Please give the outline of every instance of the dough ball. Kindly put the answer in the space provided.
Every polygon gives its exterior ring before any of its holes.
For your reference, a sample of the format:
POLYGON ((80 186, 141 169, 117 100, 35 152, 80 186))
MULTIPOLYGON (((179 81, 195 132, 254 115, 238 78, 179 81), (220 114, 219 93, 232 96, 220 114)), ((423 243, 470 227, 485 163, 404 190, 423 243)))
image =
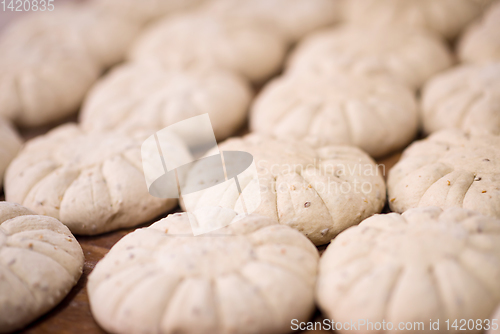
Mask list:
POLYGON ((100 71, 98 66, 81 43, 73 39, 65 39, 60 36, 66 34, 65 30, 60 29, 56 30, 38 24, 38 12, 20 20, 7 28, 0 37, 0 104, 0 116, 6 117, 21 126, 28 127, 44 125, 65 117, 75 112, 83 99, 87 91, 97 78, 100 71))
POLYGON ((215 66, 231 70, 244 76, 253 82, 260 82, 266 79, 280 69, 286 49, 286 43, 279 33, 262 24, 229 16, 215 15, 207 15, 196 13, 192 13, 168 17, 154 24, 138 39, 131 51, 129 59, 133 60, 156 59, 170 67, 183 67, 187 65, 196 66, 201 63, 210 63, 215 66))
POLYGON ((288 227, 276 224, 273 220, 255 215, 240 218, 227 227, 208 234, 193 237, 186 212, 171 215, 147 228, 139 229, 120 240, 97 265, 89 277, 88 290, 92 312, 98 323, 109 332, 120 333, 218 333, 222 334, 251 333, 284 333, 289 331, 291 320, 306 321, 314 310, 313 296, 319 255, 316 248, 301 234, 288 227))
POLYGON ((84 257, 81 247, 68 228, 52 217, 41 216, 17 204, 5 202, 0 202, 0 333, 6 333, 20 329, 51 309, 63 299, 77 282, 81 275, 84 261, 84 257))
POLYGON ((314 33, 303 40, 292 54, 288 64, 289 71, 308 71, 323 75, 333 74, 343 71, 348 71, 366 76, 377 77, 384 77, 389 76, 400 81, 412 88, 417 89, 434 74, 448 68, 453 62, 452 56, 443 41, 431 34, 420 30, 385 28, 373 28, 367 29, 351 26, 343 26, 314 33))
POLYGON ((176 206, 178 200, 155 198, 149 194, 142 169, 141 148, 145 136, 128 136, 119 132, 85 133, 72 123, 57 128, 45 135, 29 141, 8 168, 5 179, 5 194, 8 201, 17 202, 38 213, 56 218, 69 227, 73 233, 90 235, 102 233, 116 229, 134 226, 148 221, 176 206))
POLYGON ((33 29, 40 29, 44 30, 44 34, 55 34, 59 35, 60 43, 64 43, 68 40, 74 40, 83 46, 86 51, 99 66, 106 68, 122 61, 131 44, 140 31, 140 25, 104 10, 91 4, 67 4, 59 6, 52 12, 41 12, 33 14, 31 18, 26 18, 26 25, 31 25, 33 29))
POLYGON ((423 92, 421 114, 425 133, 430 133, 447 128, 460 128, 466 131, 486 131, 496 134, 500 134, 500 62, 483 65, 463 65, 447 71, 432 78, 425 86, 423 92))
MULTIPOLYGON (((328 318, 338 322, 355 322, 363 318, 367 324, 357 328, 359 333, 385 333, 396 332, 400 323, 411 322, 414 329, 409 332, 444 333, 459 333, 451 329, 446 331, 446 320, 450 320, 450 327, 455 320, 468 319, 488 319, 500 299, 500 221, 468 210, 454 208, 443 211, 435 206, 410 210, 401 215, 394 213, 372 216, 357 226, 347 230, 334 239, 321 258, 316 293, 317 303, 328 318), (394 330, 375 331, 376 322, 386 322, 385 329, 393 325, 394 330), (429 321, 440 321, 439 330, 430 330, 429 321), (420 330, 415 329, 419 322, 420 330)), ((481 330, 474 330, 467 333, 481 333, 481 330)), ((350 333, 353 331, 345 330, 339 333, 350 333)))
POLYGON ((0 189, 1 189, 3 181, 4 174, 9 164, 14 158, 22 145, 22 141, 20 137, 17 133, 15 129, 7 122, 0 117, 0 189))
POLYGON ((426 139, 414 143, 404 151, 400 161, 389 171, 388 184, 389 205, 394 212, 403 212, 411 208, 433 205, 443 208, 458 207, 477 211, 483 214, 494 217, 500 217, 500 137, 487 134, 467 134, 457 129, 451 129, 437 132, 426 139))
POLYGON ((345 1, 345 15, 347 21, 366 28, 375 27, 387 27, 395 30, 407 27, 425 29, 446 38, 451 39, 455 37, 473 20, 481 14, 484 6, 482 3, 489 2, 489 0, 484 1, 464 0, 351 0, 345 1))
POLYGON ((121 129, 134 131, 140 128, 159 130, 165 127, 191 117, 206 113, 210 116, 212 126, 218 139, 224 139, 240 128, 246 119, 247 111, 252 95, 251 89, 245 80, 232 72, 214 68, 194 69, 165 69, 158 65, 149 64, 132 64, 118 67, 100 81, 90 92, 85 102, 80 118, 84 129, 89 130, 98 130, 121 129))
POLYGON ((245 0, 217 0, 209 2, 205 9, 209 13, 228 15, 265 23, 277 30, 290 42, 294 42, 302 38, 309 33, 320 28, 336 23, 340 18, 341 6, 339 0, 253 0, 249 1, 245 0))
POLYGON ((10 119, 21 126, 29 127, 47 124, 63 118, 77 111, 85 95, 102 70, 122 60, 129 46, 139 29, 137 24, 128 22, 108 13, 86 4, 57 6, 55 11, 35 12, 17 21, 4 31, 0 39, 0 102, 1 108, 0 115, 10 119))
POLYGON ((484 18, 480 21, 470 26, 466 31, 459 42, 458 51, 460 60, 467 62, 481 62, 500 61, 500 3, 497 3, 490 8, 486 13, 484 18))
POLYGON ((365 77, 351 74, 339 73, 327 76, 320 76, 303 73, 281 77, 266 85, 252 106, 250 125, 253 131, 279 137, 303 140, 314 146, 322 146, 334 144, 345 144, 358 146, 372 156, 379 157, 403 148, 415 137, 418 126, 418 115, 416 102, 413 92, 400 83, 386 79, 365 77))
MULTIPOLYGON (((254 181, 245 174, 238 177, 244 201, 249 203, 260 196, 261 202, 255 212, 273 219, 284 225, 292 227, 303 233, 316 245, 326 244, 343 230, 382 210, 385 202, 385 183, 378 168, 370 157, 357 148, 349 146, 328 146, 314 148, 299 141, 272 138, 257 134, 253 134, 240 138, 232 138, 218 145, 219 151, 241 151, 250 153, 253 157, 260 187, 256 187, 254 181)), ((191 212, 205 208, 219 206, 239 211, 240 195, 230 181, 187 195, 183 194, 183 207, 191 212)), ((217 176, 210 178, 203 169, 200 173, 199 166, 206 166, 201 161, 193 166, 186 179, 187 186, 201 183, 215 184, 217 176)), ((215 153, 210 151, 207 156, 215 153)))

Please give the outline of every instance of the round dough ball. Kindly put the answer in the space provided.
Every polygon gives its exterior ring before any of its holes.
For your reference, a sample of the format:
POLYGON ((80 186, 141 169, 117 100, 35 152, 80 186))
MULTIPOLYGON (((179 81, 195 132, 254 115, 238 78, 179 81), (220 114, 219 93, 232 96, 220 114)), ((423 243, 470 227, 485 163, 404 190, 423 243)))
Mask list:
POLYGON ((73 233, 93 235, 121 228, 134 226, 148 221, 176 206, 178 200, 155 198, 149 194, 142 169, 141 148, 145 136, 132 137, 118 132, 99 132, 87 134, 72 123, 57 128, 45 135, 29 141, 10 165, 6 173, 5 182, 5 194, 8 201, 17 202, 38 213, 54 217, 69 227, 73 233))
POLYGON ((259 23, 227 16, 207 15, 191 13, 163 19, 152 26, 138 39, 131 51, 129 58, 133 60, 154 59, 159 60, 170 68, 175 66, 182 67, 188 65, 195 66, 201 63, 211 63, 215 66, 228 69, 243 75, 253 82, 261 82, 279 70, 282 64, 286 49, 286 42, 278 33, 268 29, 265 25, 259 23))
POLYGON ((495 4, 486 13, 482 21, 476 23, 468 28, 462 37, 459 43, 458 50, 460 60, 466 62, 479 62, 500 61, 500 3, 495 4))
POLYGON ((278 78, 266 86, 255 101, 251 111, 250 127, 253 131, 279 137, 303 140, 314 146, 322 146, 334 144, 345 144, 358 146, 372 156, 379 157, 405 147, 416 135, 418 127, 418 110, 413 92, 400 83, 380 78, 373 78, 342 73, 328 76, 307 75, 304 73, 278 78))
MULTIPOLYGON (((374 216, 339 235, 329 246, 321 258, 316 293, 317 302, 324 313, 336 322, 349 322, 364 318, 366 323, 386 322, 386 328, 393 326, 394 331, 378 331, 368 325, 358 327, 359 333, 396 333, 400 322, 423 323, 424 329, 409 331, 431 333, 457 333, 461 331, 446 330, 446 320, 450 320, 450 326, 455 320, 468 319, 488 319, 500 299, 500 222, 471 211, 455 208, 443 211, 435 206, 410 210, 401 215, 394 213, 374 216), (440 321, 439 330, 429 330, 429 320, 440 321)), ((483 331, 475 330, 467 333, 479 333, 483 331)), ((352 333, 348 329, 339 333, 352 333)))
POLYGON ((228 226, 211 233, 193 237, 187 215, 178 213, 171 215, 147 228, 139 229, 120 240, 97 265, 91 274, 87 285, 92 312, 98 323, 110 333, 218 333, 223 334, 254 333, 284 333, 289 331, 291 320, 307 321, 314 310, 314 285, 317 271, 318 251, 304 236, 288 227, 279 225, 267 218, 254 215, 243 217, 228 226))
POLYGON ((103 8, 111 13, 117 14, 140 23, 147 23, 161 18, 176 11, 188 9, 194 7, 205 0, 91 0, 93 5, 102 7, 103 8))
POLYGON ((426 83, 423 92, 421 114, 425 133, 430 133, 447 128, 460 128, 466 131, 478 130, 490 132, 494 134, 500 134, 500 62, 484 65, 463 65, 438 75, 426 83))
POLYGON ((0 202, 0 333, 12 332, 25 326, 57 305, 68 293, 77 282, 82 273, 84 257, 81 247, 68 228, 52 217, 40 216, 16 203, 0 202))
POLYGON ((37 126, 49 123, 65 117, 76 111, 87 91, 97 78, 100 70, 83 45, 77 40, 68 37, 67 28, 54 29, 50 26, 38 24, 41 13, 36 13, 18 21, 5 30, 0 38, 0 104, 0 116, 10 119, 19 125, 27 127, 37 126))
POLYGON ((353 0, 345 1, 345 12, 346 20, 354 24, 367 27, 388 27, 395 30, 406 27, 409 27, 428 30, 446 38, 451 39, 457 36, 467 24, 480 15, 483 9, 482 1, 466 0, 353 0))
POLYGON ((60 43, 64 43, 68 40, 75 40, 84 47, 87 53, 91 56, 95 63, 104 68, 110 67, 123 60, 131 44, 140 31, 140 25, 136 23, 122 18, 113 13, 110 13, 97 6, 87 3, 81 4, 67 4, 59 6, 52 12, 39 12, 26 19, 25 25, 29 25, 34 29, 42 30, 44 34, 54 34, 58 35, 60 39, 60 43))
POLYGON ((372 28, 368 30, 352 26, 343 26, 343 27, 325 30, 311 35, 303 40, 292 54, 288 64, 289 71, 311 71, 318 74, 334 74, 341 71, 348 71, 366 76, 383 77, 390 76, 415 89, 419 88, 431 76, 451 66, 453 59, 444 42, 433 35, 423 31, 407 29, 382 29, 372 28))
POLYGON ((159 130, 167 126, 197 115, 208 113, 217 139, 224 139, 232 134, 241 127, 245 120, 252 95, 251 89, 245 80, 232 72, 214 68, 194 69, 165 69, 153 63, 125 65, 114 70, 100 81, 90 92, 85 102, 80 118, 83 128, 87 130, 98 130, 121 129, 134 131, 140 128, 159 130))
MULTIPOLYGON (((256 187, 252 180, 244 177, 238 177, 243 196, 250 199, 260 197, 256 192, 260 191, 261 204, 254 212, 276 220, 281 224, 295 228, 304 234, 316 245, 326 244, 343 230, 382 210, 385 202, 385 183, 378 168, 370 157, 357 148, 349 146, 328 146, 313 148, 301 142, 283 139, 279 140, 256 134, 252 134, 241 138, 232 138, 218 145, 219 151, 241 151, 250 153, 253 157, 256 166, 260 187, 256 187)), ((220 206, 238 211, 239 193, 228 182, 183 196, 182 206, 190 212, 209 207, 220 206)), ((204 171, 200 172, 195 163, 185 180, 187 185, 195 185, 203 182, 209 185, 217 182, 204 171)), ((198 166, 207 166, 199 161, 198 166)), ((215 153, 210 151, 207 155, 215 153)))
POLYGON ((2 187, 3 179, 4 174, 7 168, 10 163, 14 158, 22 145, 22 141, 18 134, 12 126, 0 117, 0 188, 2 187))
POLYGON ((336 0, 254 0, 250 1, 244 0, 216 0, 208 3, 206 10, 210 13, 220 14, 263 22, 277 30, 291 42, 294 42, 302 38, 309 33, 319 28, 336 23, 339 19, 341 9, 340 1, 336 0))
POLYGON ((500 217, 500 136, 485 134, 467 134, 457 129, 451 129, 437 132, 425 140, 417 141, 404 151, 400 161, 389 171, 388 186, 389 203, 392 210, 396 212, 403 212, 411 208, 433 205, 444 208, 453 207, 462 207, 466 209, 474 210, 493 217, 500 217))

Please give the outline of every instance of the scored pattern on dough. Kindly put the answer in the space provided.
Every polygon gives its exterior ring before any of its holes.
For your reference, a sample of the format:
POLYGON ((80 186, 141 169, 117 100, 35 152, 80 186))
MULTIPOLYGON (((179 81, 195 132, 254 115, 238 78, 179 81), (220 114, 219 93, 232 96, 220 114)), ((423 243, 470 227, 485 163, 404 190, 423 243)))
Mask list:
POLYGON ((0 298, 0 331, 5 332, 18 329, 49 310, 62 300, 70 290, 77 282, 82 272, 84 258, 81 248, 69 229, 53 218, 44 216, 37 216, 32 212, 18 205, 4 202, 0 202, 0 287, 1 295, 5 298, 0 298))
POLYGON ((404 153, 400 161, 390 171, 388 181, 388 188, 389 202, 391 209, 397 212, 403 212, 411 208, 430 205, 439 206, 443 208, 454 207, 460 207, 478 211, 489 216, 500 217, 500 180, 498 154, 499 138, 492 135, 469 135, 457 130, 443 130, 424 140, 412 144, 404 153))
MULTIPOLYGON (((273 139, 258 135, 250 135, 243 138, 230 139, 219 145, 219 150, 226 151, 238 150, 248 152, 253 155, 259 177, 261 203, 255 212, 276 220, 300 231, 316 244, 325 244, 346 228, 358 223, 369 216, 380 211, 385 203, 385 183, 376 165, 365 153, 355 147, 345 146, 331 146, 314 149, 300 142, 273 139)), ((240 195, 229 182, 193 194, 183 196, 183 207, 192 211, 212 206, 220 206, 239 211, 238 202, 240 195)), ((255 196, 252 178, 239 177, 243 197, 247 200, 255 196)), ((208 182, 205 176, 200 174, 195 165, 187 177, 187 184, 203 182, 208 182)))
POLYGON ((40 214, 48 215, 59 219, 75 233, 96 234, 127 226, 133 226, 151 219, 176 205, 176 200, 155 198, 149 195, 142 171, 141 148, 142 142, 140 138, 129 137, 113 132, 106 134, 85 134, 74 125, 69 124, 58 128, 44 136, 28 142, 25 147, 11 164, 6 174, 5 192, 7 200, 20 203, 40 214))
POLYGON ((463 65, 436 76, 428 82, 424 88, 422 100, 422 114, 424 130, 429 133, 446 128, 460 128, 467 131, 488 131, 494 134, 500 134, 500 62, 484 65, 463 65))
POLYGON ((470 26, 465 32, 458 44, 458 54, 461 61, 468 62, 478 63, 496 61, 500 61, 500 4, 496 3, 491 5, 482 20, 470 26))
POLYGON ((377 215, 339 235, 327 249, 321 260, 317 294, 320 306, 327 315, 338 321, 347 321, 349 317, 359 319, 367 318, 371 321, 390 321, 396 324, 401 321, 436 319, 460 319, 465 318, 486 319, 500 300, 500 290, 497 283, 500 273, 500 221, 464 209, 452 209, 443 212, 437 207, 409 210, 401 216, 397 214, 377 215))
POLYGON ((302 74, 282 77, 269 84, 259 96, 252 107, 250 125, 253 131, 279 137, 306 141, 314 146, 323 146, 333 144, 346 144, 358 146, 374 157, 382 156, 401 148, 413 139, 418 127, 418 115, 416 102, 412 92, 400 84, 381 79, 369 79, 354 75, 338 74, 327 77, 302 74))
POLYGON ((131 332, 156 330, 163 333, 186 331, 196 328, 205 332, 230 333, 246 328, 256 332, 280 331, 288 328, 292 318, 307 319, 313 309, 313 291, 319 255, 314 246, 297 231, 277 224, 272 220, 252 214, 224 228, 201 236, 193 237, 187 215, 183 213, 171 215, 148 228, 137 230, 119 241, 97 266, 89 278, 88 290, 93 313, 99 323, 106 329, 113 332, 131 332))
POLYGON ((84 105, 80 118, 82 122, 82 127, 87 130, 99 130, 120 129, 132 131, 142 128, 158 130, 191 117, 206 113, 209 114, 214 131, 218 139, 223 139, 230 135, 241 126, 245 118, 252 94, 251 89, 246 81, 239 76, 230 72, 211 68, 166 69, 154 64, 136 64, 119 67, 100 81, 90 93, 84 105))
POLYGON ((136 61, 157 60, 169 67, 184 67, 188 64, 211 64, 221 68, 229 69, 246 77, 253 82, 261 82, 279 70, 286 51, 286 41, 279 33, 249 20, 237 19, 230 16, 211 15, 196 13, 178 15, 165 19, 156 23, 139 38, 130 52, 129 59, 136 61))
POLYGON ((450 52, 444 43, 433 35, 424 31, 418 31, 403 29, 381 29, 373 28, 369 30, 348 26, 338 28, 333 28, 315 33, 304 39, 293 52, 288 63, 288 69, 292 72, 312 72, 321 75, 329 75, 346 72, 373 77, 391 77, 406 85, 410 88, 417 89, 430 77, 448 67, 452 64, 453 60, 450 52))
POLYGON ((140 28, 136 23, 124 20, 99 9, 90 4, 58 6, 57 10, 50 12, 37 12, 31 13, 8 28, 0 39, 0 47, 3 51, 0 57, 0 103, 2 107, 0 114, 23 126, 32 127, 51 123, 75 112, 79 107, 85 95, 102 70, 121 61, 125 57, 125 52, 140 28))

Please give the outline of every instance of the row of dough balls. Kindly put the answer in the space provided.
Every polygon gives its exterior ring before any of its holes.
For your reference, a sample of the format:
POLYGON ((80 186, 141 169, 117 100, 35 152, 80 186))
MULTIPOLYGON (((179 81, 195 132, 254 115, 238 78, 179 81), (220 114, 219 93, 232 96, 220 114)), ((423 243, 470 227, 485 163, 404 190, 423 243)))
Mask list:
MULTIPOLYGON (((476 212, 457 208, 443 210, 434 206, 406 211, 403 215, 395 213, 373 216, 343 232, 332 241, 318 263, 318 251, 301 234, 268 218, 254 214, 244 217, 237 216, 229 226, 201 237, 193 237, 186 212, 171 215, 147 228, 139 229, 120 240, 96 266, 88 281, 89 298, 92 312, 97 322, 109 332, 118 333, 156 332, 163 333, 280 333, 289 331, 291 320, 296 319, 300 322, 309 320, 315 300, 325 316, 339 323, 351 323, 363 318, 372 323, 390 322, 395 326, 402 322, 423 322, 426 329, 430 319, 441 322, 437 333, 447 333, 445 320, 482 319, 484 328, 500 301, 500 220, 486 217, 476 212)), ((359 329, 363 333, 377 333, 381 331, 368 327, 359 329)), ((483 332, 475 326, 471 333, 483 332)), ((352 329, 347 328, 339 333, 349 333, 352 329)))
POLYGON ((78 281, 82 273, 84 257, 81 247, 68 228, 52 217, 39 215, 17 204, 5 202, 0 202, 0 333, 7 333, 20 329, 51 309, 61 301, 78 281))
POLYGON ((307 1, 303 0, 285 1, 281 0, 235 1, 220 0, 211 2, 194 10, 159 20, 144 31, 131 48, 127 57, 129 62, 115 69, 93 87, 83 105, 80 120, 84 129, 89 131, 118 129, 133 132, 137 127, 157 130, 191 116, 208 112, 218 141, 227 138, 243 125, 253 96, 251 83, 262 83, 281 68, 289 44, 311 31, 337 21, 339 10, 338 1, 322 0, 307 1))
POLYGON ((444 42, 430 33, 414 29, 374 28, 367 31, 354 25, 343 25, 312 34, 300 42, 288 60, 285 74, 266 85, 252 105, 250 117, 250 127, 252 131, 283 138, 292 138, 305 141, 314 146, 321 145, 345 144, 358 146, 374 157, 380 157, 401 149, 410 143, 416 135, 419 125, 419 110, 414 91, 419 88, 433 75, 451 66, 453 61, 452 56, 444 42))
MULTIPOLYGON (((158 71, 165 71, 212 66, 229 70, 254 82, 261 82, 280 69, 288 44, 316 29, 338 21, 341 10, 337 2, 322 0, 309 1, 299 0, 283 3, 279 0, 250 2, 221 0, 209 3, 193 12, 166 18, 155 23, 140 36, 130 51, 127 51, 143 22, 153 20, 130 1, 123 5, 123 9, 135 15, 145 15, 144 19, 134 20, 124 13, 125 20, 106 10, 115 9, 119 2, 107 1, 63 8, 54 16, 33 15, 16 24, 4 35, 3 42, 11 52, 5 54, 5 65, 4 114, 22 125, 39 125, 60 118, 77 109, 84 95, 95 81, 100 71, 125 57, 135 62, 158 62, 158 71), (65 57, 67 66, 60 66, 60 54, 66 55, 70 50, 63 50, 60 41, 68 39, 64 46, 73 45, 81 51, 70 53, 90 61, 73 61, 72 57, 65 57), (40 71, 27 65, 37 60, 19 56, 23 53, 55 60, 46 62, 47 69, 40 71), (36 45, 28 42, 31 35, 43 32, 36 45), (84 70, 72 68, 83 62, 90 65, 84 70), (68 84, 66 73, 75 73, 68 84), (98 69, 91 69, 91 62, 100 65, 98 69), (24 78, 36 76, 35 83, 24 78)), ((373 76, 392 75, 414 88, 418 87, 431 75, 450 65, 450 56, 436 38, 423 32, 414 33, 408 40, 408 30, 382 27, 367 34, 361 29, 337 29, 311 36, 303 42, 289 63, 292 70, 305 68, 309 71, 327 72, 345 68, 354 73, 373 76), (386 50, 395 48, 395 52, 388 54, 386 50), (332 59, 331 53, 338 55, 332 59)), ((114 80, 108 77, 90 93, 82 117, 98 124, 109 117, 105 108, 93 107, 94 95, 105 95, 108 90, 119 90, 110 82, 114 80)), ((232 114, 232 122, 223 122, 219 125, 229 133, 235 131, 244 120, 248 106, 248 95, 238 99, 238 106, 232 114)), ((151 13, 162 15, 179 8, 180 4, 172 0, 160 8, 158 3, 152 3, 151 13)), ((189 100, 185 103, 178 102, 175 110, 188 109, 187 113, 191 115, 194 103, 189 100)), ((404 11, 420 10, 424 14, 427 4, 416 5, 412 0, 404 11)), ((113 109, 114 119, 128 116, 127 107, 113 109)), ((381 153, 373 152, 374 156, 383 155, 398 148, 390 145, 381 153)), ((344 138, 347 142, 364 147, 361 140, 344 138)), ((447 1, 439 1, 438 12, 447 9, 447 1)), ((162 119, 175 118, 169 111, 162 110, 162 119)), ((222 113, 214 113, 213 118, 226 120, 222 113)), ((134 92, 140 91, 138 84, 129 83, 134 92)), ((120 121, 106 123, 114 127, 120 127, 120 121)), ((160 80, 158 86, 162 89, 169 84, 160 80)), ((480 9, 475 5, 469 12, 476 13, 480 9)), ((136 72, 144 71, 141 65, 137 67, 136 72)), ((148 93, 144 100, 154 99, 148 93)), ((198 1, 183 4, 194 6, 198 1)), ((457 25, 462 26, 468 19, 457 25)), ((462 1, 458 7, 465 6, 462 1)))
POLYGON ((248 2, 190 0, 186 1, 127 1, 105 0, 58 7, 56 12, 31 14, 15 23, 4 32, 0 39, 0 46, 4 51, 0 58, 1 116, 11 119, 18 125, 27 127, 47 124, 63 118, 79 109, 86 94, 104 70, 126 58, 134 61, 159 62, 163 67, 174 70, 204 63, 232 71, 254 82, 262 81, 279 70, 288 45, 310 31, 337 21, 340 13, 338 1, 322 0, 267 1, 263 0, 248 2), (189 9, 190 13, 171 15, 182 9, 189 9), (150 27, 144 30, 145 24, 157 20, 150 27))
MULTIPOLYGON (((291 319, 307 321, 313 312, 315 299, 326 316, 338 322, 349 322, 353 319, 366 319, 371 322, 425 322, 429 319, 488 319, 500 301, 500 292, 497 282, 500 276, 500 220, 485 217, 475 212, 455 208, 444 211, 434 206, 406 211, 403 215, 394 213, 374 216, 340 234, 329 246, 320 261, 317 249, 300 233, 271 219, 259 215, 237 216, 229 226, 202 237, 192 237, 188 216, 184 213, 171 215, 147 228, 139 229, 120 240, 98 264, 88 279, 88 289, 92 313, 99 324, 110 332, 129 333, 158 331, 162 333, 186 332, 251 333, 288 332, 291 319)), ((77 282, 82 272, 83 260, 82 250, 67 228, 53 218, 40 216, 16 204, 0 202, 0 263, 2 267, 0 289, 6 298, 0 300, 0 332, 9 332, 24 326, 57 304, 77 282)))
MULTIPOLYGON (((465 64, 449 69, 455 62, 445 43, 433 34, 426 31, 381 21, 368 29, 366 25, 353 20, 352 24, 332 28, 311 34, 299 43, 287 62, 287 72, 266 86, 253 104, 251 111, 250 127, 254 131, 275 136, 305 140, 313 145, 336 144, 349 144, 358 146, 374 157, 381 157, 404 147, 412 141, 419 127, 419 118, 426 134, 448 128, 461 128, 468 131, 485 131, 495 134, 500 133, 500 58, 491 57, 463 59, 478 62, 465 64), (411 90, 422 88, 421 101, 416 102, 411 90)), ((500 8, 500 3, 489 7, 482 22, 475 24, 485 27, 484 35, 491 39, 491 43, 484 43, 493 48, 500 40, 491 24, 500 8)), ((410 1, 396 4, 389 1, 370 2, 366 0, 365 5, 376 7, 391 17, 407 4, 412 3, 415 9, 431 4, 425 1, 417 4, 410 1), (384 7, 386 3, 394 4, 394 13, 384 7)), ((438 8, 442 4, 451 2, 432 2, 438 8)), ((361 6, 357 1, 349 2, 354 7, 361 6)), ((466 37, 460 45, 466 45, 470 38, 466 37)))
MULTIPOLYGON (((38 213, 57 218, 77 234, 97 234, 121 228, 136 226, 170 210, 177 205, 177 200, 156 198, 150 195, 144 181, 141 147, 149 132, 130 135, 115 131, 103 132, 85 132, 75 124, 66 124, 28 142, 8 167, 5 178, 5 194, 8 201, 19 203, 38 213)), ((301 231, 317 245, 326 244, 341 231, 382 210, 386 197, 385 183, 377 166, 367 154, 352 146, 333 145, 317 147, 291 140, 280 140, 256 134, 240 138, 232 138, 218 145, 221 150, 250 152, 259 168, 259 182, 268 189, 262 193, 263 199, 258 212, 301 231)), ((213 194, 221 188, 196 193, 201 197, 183 197, 192 207, 221 206, 233 209, 239 195, 226 188, 227 194, 213 194), (213 201, 224 198, 225 204, 213 201)), ((185 184, 200 182, 195 165, 192 172, 185 176, 185 184)), ((246 181, 241 184, 244 192, 261 190, 247 188, 246 181)), ((179 148, 189 155, 188 149, 179 144, 179 148)))
MULTIPOLYGON (((339 144, 350 144, 359 146, 376 158, 405 147, 415 136, 418 126, 418 114, 414 95, 403 83, 417 89, 434 74, 452 65, 452 57, 443 42, 429 33, 411 30, 375 29, 368 33, 352 25, 315 33, 301 42, 288 62, 289 75, 277 79, 267 86, 251 107, 251 130, 271 135, 299 139, 307 138, 312 145, 339 144), (321 72, 331 75, 319 78, 321 72), (401 84, 393 81, 400 78, 401 84), (379 144, 373 137, 381 139, 379 144)), ((286 48, 278 42, 280 38, 255 26, 251 21, 229 16, 221 17, 201 11, 167 18, 155 24, 140 37, 130 52, 132 63, 116 69, 93 88, 83 106, 81 119, 84 129, 130 129, 141 124, 157 130, 186 115, 209 112, 218 139, 223 139, 243 123, 251 98, 251 92, 243 78, 220 82, 221 91, 230 91, 224 100, 217 94, 201 93, 208 90, 211 82, 204 78, 210 74, 206 67, 226 67, 228 71, 218 70, 220 76, 231 71, 253 81, 262 81, 279 69, 286 48), (180 88, 171 86, 172 79, 185 83, 180 88), (143 117, 145 112, 149 115, 148 120, 143 117), (219 129, 225 129, 226 133, 221 134, 219 129)))

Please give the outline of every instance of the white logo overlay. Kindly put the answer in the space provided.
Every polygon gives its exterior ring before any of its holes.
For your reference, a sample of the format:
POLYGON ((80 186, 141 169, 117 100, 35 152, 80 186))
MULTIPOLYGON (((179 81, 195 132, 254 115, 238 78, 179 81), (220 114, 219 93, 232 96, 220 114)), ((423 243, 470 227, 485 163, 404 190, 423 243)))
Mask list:
POLYGON ((255 211, 261 202, 259 181, 255 162, 252 155, 246 152, 238 151, 220 151, 218 147, 208 114, 203 114, 182 121, 169 126, 155 133, 145 140, 141 148, 143 168, 149 193, 153 196, 161 198, 177 198, 183 202, 189 218, 193 234, 198 235, 213 231, 228 225, 241 215, 249 214, 255 211), (223 208, 228 206, 225 202, 228 197, 237 199, 235 203, 230 203, 234 210, 223 208), (198 159, 193 158, 208 150, 208 152, 198 159), (209 188, 211 193, 206 193, 209 188))

